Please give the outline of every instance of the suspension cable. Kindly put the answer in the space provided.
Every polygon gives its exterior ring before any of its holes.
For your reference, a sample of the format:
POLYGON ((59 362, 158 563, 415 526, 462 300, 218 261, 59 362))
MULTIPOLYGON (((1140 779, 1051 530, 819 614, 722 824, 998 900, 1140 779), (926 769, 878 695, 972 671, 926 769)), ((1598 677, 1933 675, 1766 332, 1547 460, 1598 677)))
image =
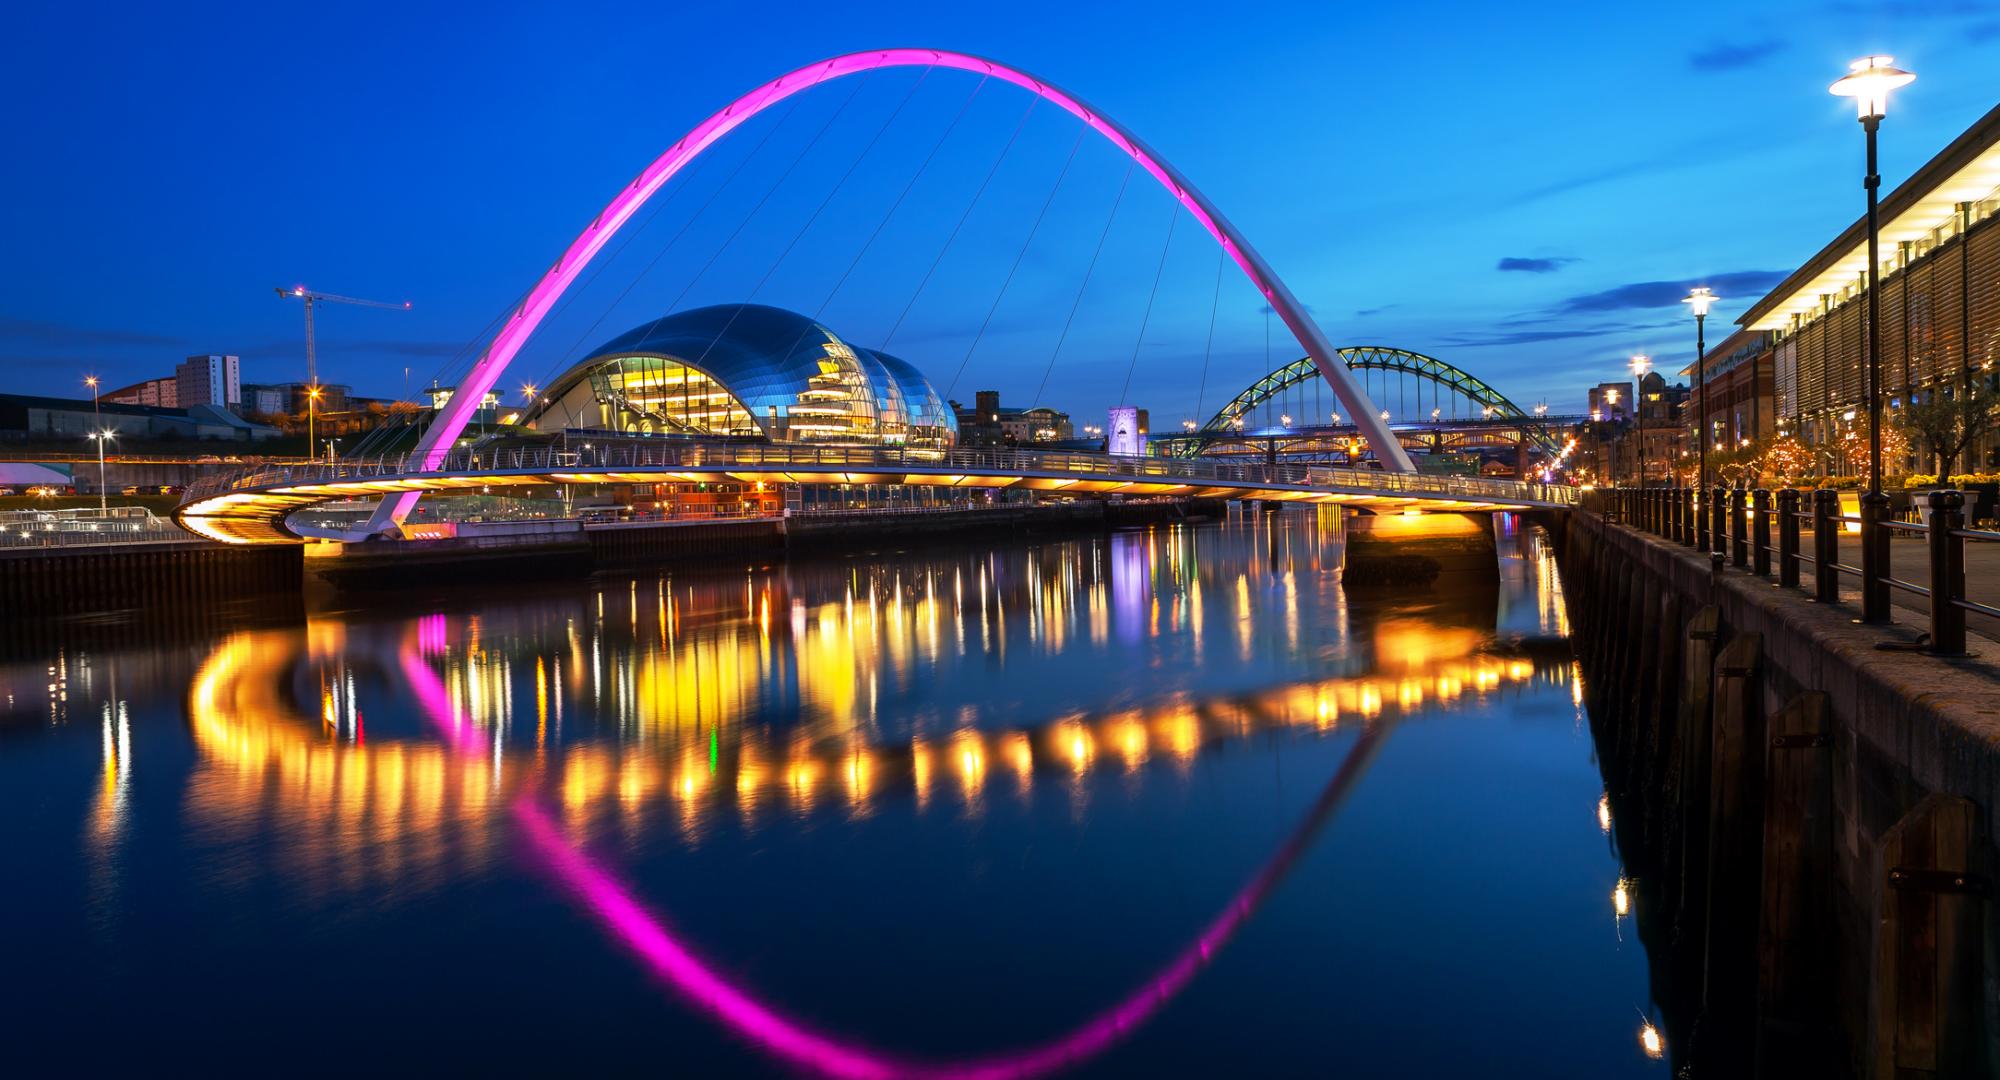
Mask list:
POLYGON ((883 340, 882 350, 886 351, 952 246, 1011 150, 1033 111, 1042 99, 1038 95, 1031 98, 1005 143, 982 179, 978 187, 912 294, 904 309, 883 340))
MULTIPOLYGON (((673 311, 700 282, 706 274, 755 218, 763 208, 823 138, 835 122, 839 119, 860 89, 857 85, 800 150, 772 184, 749 210, 714 253, 707 259, 667 307, 668 312, 673 311)), ((654 328, 666 317, 664 313, 652 324, 654 328)))
POLYGON ((1167 263, 1175 230, 1180 214, 1180 204, 1175 202, 1170 213, 1169 225, 1148 298, 1128 368, 1128 372, 1119 397, 1119 405, 1129 404, 1127 398, 1132 378, 1136 370, 1137 361, 1143 348, 1144 338, 1150 323, 1150 315, 1155 303, 1158 288, 1167 263))
MULTIPOLYGON (((725 190, 729 190, 736 178, 763 150, 779 130, 785 127, 803 100, 803 95, 796 95, 778 120, 765 131, 749 151, 658 252, 592 325, 581 333, 571 345, 559 355, 542 374, 543 383, 566 368, 576 353, 609 315, 654 269, 704 215, 725 190)), ((657 317, 646 333, 651 333, 660 321, 657 317)))
POLYGON ((1042 394, 1072 327, 1079 308, 1102 252, 1128 187, 1133 170, 1136 166, 1136 160, 1127 165, 1112 207, 1101 232, 1057 342, 1051 354, 1051 359, 1030 408, 1037 407, 1042 394))
MULTIPOLYGON (((920 78, 847 168, 748 293, 744 302, 736 305, 729 318, 694 361, 692 366, 699 368, 747 307, 761 292, 770 279, 843 188, 847 181, 883 136, 922 82, 920 78)), ((801 332, 800 342, 810 331, 810 326, 801 332)))
POLYGON ((979 80, 914 172, 827 295, 815 310, 813 317, 816 322, 820 318, 891 220, 916 184, 923 176, 941 148, 955 130, 989 79, 990 75, 982 75, 979 80))
POLYGON ((1202 413, 1205 396, 1205 386, 1210 364, 1219 300, 1220 283, 1223 275, 1227 252, 1218 251, 1216 272, 1211 305, 1211 316, 1204 348, 1204 357, 1202 371, 1198 387, 1197 404, 1194 419, 1197 424, 1205 423, 1202 413))
POLYGON ((1015 257, 1009 270, 947 388, 945 396, 948 398, 991 324, 1049 210, 1066 180, 1088 129, 1080 127, 1061 169, 1015 257))

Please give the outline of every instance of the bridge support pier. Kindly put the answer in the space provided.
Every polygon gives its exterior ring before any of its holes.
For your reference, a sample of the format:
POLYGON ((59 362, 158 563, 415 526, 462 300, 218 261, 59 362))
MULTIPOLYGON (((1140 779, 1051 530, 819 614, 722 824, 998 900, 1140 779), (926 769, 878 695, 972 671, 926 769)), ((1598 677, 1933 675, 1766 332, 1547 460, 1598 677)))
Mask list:
POLYGON ((1355 512, 1347 521, 1343 581, 1350 586, 1434 587, 1441 585, 1497 586, 1499 570, 1492 512, 1391 512, 1383 513, 1355 512))

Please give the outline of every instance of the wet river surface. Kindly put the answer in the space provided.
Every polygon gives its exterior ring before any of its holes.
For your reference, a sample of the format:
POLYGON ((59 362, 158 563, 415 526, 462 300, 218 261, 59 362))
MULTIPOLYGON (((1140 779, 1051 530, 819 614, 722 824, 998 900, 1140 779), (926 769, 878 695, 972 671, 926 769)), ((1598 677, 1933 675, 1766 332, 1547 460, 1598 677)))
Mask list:
POLYGON ((1533 531, 1505 532, 1500 583, 1410 597, 1343 594, 1337 535, 1307 511, 1274 517, 975 548, 951 547, 407 597, 316 596, 302 612, 127 636, 104 648, 17 637, 0 669, 0 813, 4 813, 4 1024, 13 1060, 37 1075, 190 1066, 221 1074, 1036 1075, 1666 1076, 1637 1038, 1650 1009, 1645 953, 1613 909, 1620 864, 1599 819, 1600 794, 1554 567, 1533 531))

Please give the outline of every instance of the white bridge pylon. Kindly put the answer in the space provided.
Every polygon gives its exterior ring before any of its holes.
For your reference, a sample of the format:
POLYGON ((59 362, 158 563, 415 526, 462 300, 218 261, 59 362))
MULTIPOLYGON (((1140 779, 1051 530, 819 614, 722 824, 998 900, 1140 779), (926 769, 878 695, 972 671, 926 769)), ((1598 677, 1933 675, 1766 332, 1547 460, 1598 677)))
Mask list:
MULTIPOLYGON (((506 322, 417 444, 416 456, 433 467, 444 459, 486 395, 566 289, 637 210, 687 164, 748 119, 795 94, 848 74, 893 67, 941 67, 977 73, 1017 85, 1066 110, 1133 158, 1188 210, 1259 290, 1317 366, 1383 466, 1391 472, 1414 473, 1416 468, 1321 328, 1236 227, 1178 171, 1122 125, 1055 85, 993 60, 951 51, 908 48, 850 53, 802 67, 750 91, 692 129, 637 176, 572 243, 506 322)), ((385 531, 404 520, 422 493, 410 492, 384 500, 370 524, 370 531, 385 531)))

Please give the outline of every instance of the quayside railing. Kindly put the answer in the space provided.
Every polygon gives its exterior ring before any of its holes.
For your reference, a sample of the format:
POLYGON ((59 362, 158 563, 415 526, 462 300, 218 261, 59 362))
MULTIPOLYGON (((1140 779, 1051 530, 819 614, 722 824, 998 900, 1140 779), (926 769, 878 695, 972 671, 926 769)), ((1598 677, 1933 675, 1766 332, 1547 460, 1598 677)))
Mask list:
POLYGON ((0 549, 64 547, 152 542, 183 542, 194 538, 171 521, 156 517, 145 507, 115 506, 100 510, 96 508, 36 509, 0 511, 0 549))
POLYGON ((480 473, 701 469, 720 467, 768 470, 793 468, 840 469, 857 472, 898 471, 993 473, 1067 473, 1155 482, 1245 484, 1350 489, 1382 494, 1568 507, 1575 504, 1579 490, 1569 485, 1275 463, 1236 463, 1069 452, 994 450, 942 450, 762 444, 481 448, 459 449, 430 465, 414 454, 261 467, 230 476, 207 478, 188 487, 186 503, 231 492, 340 481, 480 473))
POLYGON ((1696 489, 1680 487, 1599 489, 1586 493, 1582 508, 1710 555, 1715 561, 1760 577, 1776 576, 1780 588, 1801 589, 1806 568, 1811 570, 1810 593, 1817 602, 1838 603, 1843 577, 1859 580, 1865 609, 1887 612, 1891 590, 1921 599, 1928 612, 1927 651, 1940 656, 1965 655, 1969 614, 2000 621, 2000 608, 1971 599, 1967 585, 1966 544, 2000 542, 2000 532, 1968 527, 1965 494, 1956 490, 1930 491, 1924 499, 1925 520, 1913 522, 1890 519, 1864 501, 1859 514, 1842 514, 1835 490, 1746 489, 1715 486, 1701 498, 1696 489), (1924 537, 1928 585, 1894 577, 1887 544, 1898 533, 1924 537), (1877 559, 1862 558, 1862 567, 1841 561, 1839 545, 1842 534, 1854 535, 1861 546, 1880 545, 1877 559), (1802 531, 1810 531, 1810 548, 1803 545, 1802 531))

